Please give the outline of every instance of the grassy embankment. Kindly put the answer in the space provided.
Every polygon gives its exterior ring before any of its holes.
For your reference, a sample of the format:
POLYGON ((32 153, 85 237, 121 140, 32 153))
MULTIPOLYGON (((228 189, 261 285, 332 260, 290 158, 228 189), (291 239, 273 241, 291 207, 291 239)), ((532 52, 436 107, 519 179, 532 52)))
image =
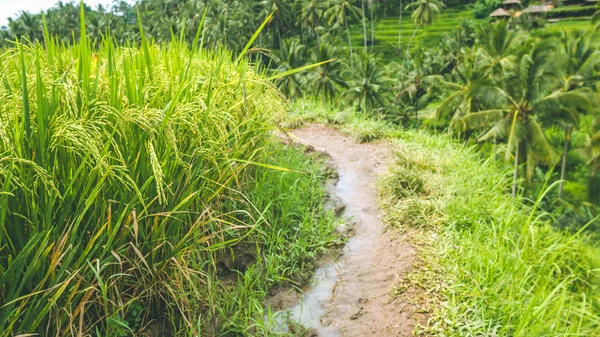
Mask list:
POLYGON ((396 295, 410 283, 424 288, 424 302, 432 304, 421 309, 430 311, 432 317, 427 327, 421 329, 436 335, 451 336, 592 336, 600 334, 600 249, 582 233, 568 233, 555 230, 535 208, 526 208, 520 200, 515 201, 510 197, 508 176, 499 172, 492 161, 482 162, 476 151, 458 144, 445 135, 429 135, 414 131, 398 132, 385 122, 362 119, 347 111, 348 118, 339 118, 331 109, 296 105, 295 114, 296 125, 302 120, 325 122, 353 134, 359 139, 388 138, 393 144, 396 151, 396 160, 389 173, 382 177, 380 188, 386 221, 390 226, 419 228, 412 240, 420 250, 421 267, 392 290, 396 295), (373 134, 371 138, 364 138, 364 134, 373 134))
POLYGON ((265 315, 261 303, 271 286, 305 277, 316 254, 337 239, 333 234, 333 214, 323 209, 325 170, 316 160, 273 142, 271 119, 283 110, 279 94, 244 58, 237 59, 226 51, 208 51, 176 41, 160 46, 143 41, 140 49, 117 46, 108 37, 97 50, 91 46, 82 24, 81 42, 68 48, 46 34, 44 45, 19 44, 0 55, 0 256, 0 336, 28 335, 63 336, 197 335, 201 333, 218 335, 267 334, 263 321, 265 315))

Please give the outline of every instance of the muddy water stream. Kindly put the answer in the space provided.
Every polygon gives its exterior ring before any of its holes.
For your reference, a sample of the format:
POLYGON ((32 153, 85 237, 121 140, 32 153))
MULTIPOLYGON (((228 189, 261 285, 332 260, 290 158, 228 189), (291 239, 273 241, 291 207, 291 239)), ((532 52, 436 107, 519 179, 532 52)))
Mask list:
POLYGON ((415 249, 400 236, 393 236, 385 230, 378 205, 378 195, 374 185, 378 175, 384 171, 391 154, 387 143, 358 144, 352 138, 320 125, 311 125, 292 133, 297 141, 329 155, 331 163, 339 173, 339 180, 330 192, 342 201, 345 208, 343 216, 353 218, 354 236, 350 238, 344 247, 342 257, 317 269, 314 275, 309 288, 304 290, 302 298, 277 314, 281 330, 287 331, 286 319, 295 322, 323 337, 346 336, 410 336, 414 325, 412 317, 415 308, 410 304, 390 299, 389 292, 412 267, 415 249))

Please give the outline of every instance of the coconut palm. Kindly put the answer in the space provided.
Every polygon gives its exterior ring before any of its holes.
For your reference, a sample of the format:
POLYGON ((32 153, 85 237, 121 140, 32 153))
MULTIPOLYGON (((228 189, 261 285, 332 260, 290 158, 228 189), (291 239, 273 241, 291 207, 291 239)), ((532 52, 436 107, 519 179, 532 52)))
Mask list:
MULTIPOLYGON (((305 64, 306 46, 302 44, 298 38, 282 39, 280 49, 274 52, 274 59, 278 66, 275 72, 282 73, 297 68, 305 64)), ((302 95, 302 87, 304 74, 300 73, 296 73, 291 75, 283 77, 279 79, 278 86, 285 95, 290 98, 301 97, 302 95)))
POLYGON ((334 58, 339 54, 339 51, 335 44, 331 44, 323 42, 316 48, 315 52, 312 56, 313 63, 321 62, 325 60, 333 60, 330 62, 326 63, 314 68, 313 69, 308 76, 308 83, 307 87, 312 89, 315 96, 321 98, 330 103, 340 92, 340 88, 346 88, 347 84, 342 75, 343 70, 341 61, 334 58))
POLYGON ((316 28, 320 26, 320 23, 325 11, 325 3, 320 0, 305 0, 302 4, 300 15, 300 19, 303 26, 310 29, 317 34, 317 42, 319 39, 319 35, 316 28))
POLYGON ((592 176, 596 176, 599 171, 600 173, 600 116, 596 117, 590 126, 588 137, 588 141, 585 148, 586 154, 590 159, 588 163, 591 167, 592 171, 592 176))
POLYGON ((366 51, 367 47, 367 34, 365 8, 365 0, 361 0, 361 9, 363 13, 362 18, 363 33, 364 51, 366 51))
POLYGON ((370 15, 371 33, 371 44, 372 46, 375 42, 374 29, 374 19, 373 15, 375 3, 373 3, 377 0, 368 0, 369 9, 370 15))
POLYGON ((563 31, 560 40, 560 49, 561 55, 564 61, 562 68, 564 68, 564 81, 568 91, 580 87, 593 87, 600 79, 600 74, 595 70, 600 64, 600 51, 597 44, 592 39, 592 35, 586 30, 572 32, 563 31))
POLYGON ((560 40, 560 47, 564 63, 562 67, 564 69, 562 90, 571 94, 578 105, 566 111, 556 118, 558 124, 565 130, 561 169, 560 182, 558 196, 561 197, 563 192, 566 172, 567 160, 567 155, 570 148, 571 136, 574 128, 578 128, 579 124, 579 113, 590 113, 592 108, 588 97, 590 93, 580 89, 586 87, 592 87, 600 78, 595 69, 600 63, 600 53, 597 47, 592 42, 590 36, 587 31, 575 32, 569 32, 563 31, 560 40))
POLYGON ((438 0, 418 0, 406 6, 406 10, 413 10, 411 17, 416 26, 414 31, 409 42, 405 56, 405 60, 408 58, 408 54, 414 38, 417 31, 420 27, 427 26, 431 25, 434 20, 441 14, 441 9, 445 7, 443 3, 438 0))
POLYGON ((443 119, 450 120, 450 131, 457 132, 465 134, 471 130, 477 129, 487 125, 489 117, 501 115, 502 117, 503 111, 499 109, 489 109, 498 98, 497 92, 493 90, 494 83, 491 80, 487 71, 482 65, 483 54, 479 48, 465 48, 460 51, 457 58, 457 65, 454 69, 453 74, 455 78, 451 81, 442 81, 441 86, 449 92, 447 97, 443 100, 436 111, 436 118, 439 120, 443 119), (470 114, 483 115, 487 118, 464 118, 470 114))
POLYGON ((330 26, 335 23, 336 23, 344 27, 347 33, 348 42, 351 62, 351 67, 353 67, 352 54, 353 56, 352 44, 348 21, 352 18, 358 19, 364 15, 363 11, 361 9, 354 5, 354 1, 346 0, 331 0, 329 3, 329 8, 325 13, 325 15, 328 19, 328 23, 330 26))
POLYGON ((514 43, 518 35, 516 31, 509 29, 508 20, 502 20, 496 23, 491 24, 487 27, 480 28, 478 32, 478 37, 481 49, 484 51, 486 57, 487 65, 490 69, 491 76, 498 78, 504 76, 504 73, 509 70, 508 68, 514 64, 514 53, 512 53, 511 47, 514 43))
POLYGON ((494 88, 503 98, 498 108, 503 110, 503 114, 493 111, 486 113, 466 115, 463 119, 463 123, 481 125, 493 120, 493 125, 477 140, 486 141, 490 139, 503 139, 507 141, 506 159, 512 155, 514 159, 514 168, 512 194, 516 198, 517 190, 518 168, 520 163, 525 163, 526 176, 529 181, 533 176, 535 167, 541 163, 549 165, 554 164, 556 157, 555 151, 548 141, 544 132, 543 121, 560 116, 566 120, 575 111, 579 111, 590 104, 585 102, 586 96, 578 92, 566 92, 561 89, 555 90, 560 79, 547 61, 555 51, 550 46, 542 44, 526 44, 524 50, 516 61, 515 69, 509 73, 505 79, 494 88), (485 118, 485 122, 480 121, 485 118))
POLYGON ((391 64, 392 71, 399 80, 393 89, 397 93, 395 97, 395 103, 405 112, 402 118, 406 121, 410 113, 414 113, 415 126, 418 124, 418 112, 427 106, 432 95, 433 90, 444 80, 442 76, 438 75, 437 69, 429 68, 428 64, 433 62, 426 58, 426 54, 422 49, 418 49, 412 62, 407 67, 396 64, 391 64))
POLYGON ((274 25, 276 30, 276 38, 275 46, 278 47, 282 37, 281 36, 282 32, 284 32, 290 27, 293 16, 292 10, 290 2, 283 0, 261 0, 260 3, 264 10, 266 15, 274 13, 272 21, 275 21, 274 25))
POLYGON ((358 101, 363 112, 370 113, 376 107, 385 107, 387 104, 387 100, 384 94, 385 89, 389 80, 386 78, 385 71, 379 64, 379 60, 373 55, 365 51, 357 54, 356 67, 348 70, 349 86, 344 95, 353 101, 358 101))

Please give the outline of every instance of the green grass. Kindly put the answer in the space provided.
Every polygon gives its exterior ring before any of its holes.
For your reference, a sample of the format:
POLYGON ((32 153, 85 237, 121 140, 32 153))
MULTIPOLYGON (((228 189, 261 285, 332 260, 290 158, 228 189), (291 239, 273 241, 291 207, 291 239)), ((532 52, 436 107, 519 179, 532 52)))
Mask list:
POLYGON ((413 238, 420 248, 425 267, 409 277, 409 281, 425 287, 432 312, 432 318, 427 326, 420 329, 434 335, 447 336, 592 336, 600 334, 600 249, 588 241, 583 233, 573 234, 556 231, 549 223, 542 220, 539 213, 510 198, 508 178, 499 173, 492 162, 481 162, 477 153, 472 149, 456 144, 446 136, 427 135, 412 131, 393 141, 397 152, 396 161, 390 172, 382 180, 381 187, 387 222, 393 226, 409 226, 421 228, 423 233, 413 238))
POLYGON ((238 334, 250 331, 260 332, 264 315, 260 303, 271 285, 305 279, 316 254, 336 238, 332 236, 333 216, 322 209, 324 171, 318 163, 291 149, 282 149, 273 143, 272 120, 283 111, 283 102, 271 83, 255 70, 255 66, 222 50, 204 50, 177 40, 161 46, 143 40, 140 47, 117 46, 108 36, 97 49, 92 48, 83 28, 80 43, 68 48, 46 34, 44 45, 20 43, 0 54, 0 320, 0 336, 37 334, 47 336, 96 336, 238 334))
POLYGON ((446 135, 431 135, 416 131, 399 131, 381 120, 365 122, 366 118, 355 117, 351 111, 339 112, 331 108, 295 103, 288 121, 296 125, 306 121, 326 123, 360 139, 366 134, 373 134, 372 124, 385 131, 374 137, 387 139, 392 143, 396 159, 388 173, 381 177, 379 188, 386 224, 398 228, 412 227, 420 230, 409 232, 419 251, 419 268, 399 283, 399 289, 411 284, 424 290, 423 294, 414 299, 431 318, 426 325, 418 328, 419 332, 435 336, 595 336, 600 334, 600 247, 582 230, 578 233, 559 231, 548 220, 552 218, 535 207, 540 201, 514 200, 510 197, 510 179, 491 160, 483 161, 476 149, 457 143, 446 135))
MULTIPOLYGON (((266 155, 268 159, 267 164, 292 169, 296 172, 284 172, 264 167, 258 167, 252 170, 244 187, 234 194, 244 196, 228 198, 226 209, 245 209, 256 218, 261 216, 261 225, 252 230, 237 233, 242 241, 231 249, 217 255, 218 264, 224 267, 210 283, 220 285, 213 289, 216 311, 216 319, 222 323, 220 331, 221 335, 273 335, 269 328, 277 325, 264 321, 268 314, 262 306, 263 301, 273 287, 301 285, 307 282, 312 272, 316 258, 330 246, 341 242, 335 229, 335 217, 332 211, 324 209, 324 202, 326 198, 325 183, 329 173, 319 157, 307 154, 293 147, 274 144, 266 155), (224 275, 234 276, 237 281, 220 286, 224 275), (244 264, 248 259, 250 264, 244 264)), ((251 216, 246 216, 244 221, 251 221, 251 216)))

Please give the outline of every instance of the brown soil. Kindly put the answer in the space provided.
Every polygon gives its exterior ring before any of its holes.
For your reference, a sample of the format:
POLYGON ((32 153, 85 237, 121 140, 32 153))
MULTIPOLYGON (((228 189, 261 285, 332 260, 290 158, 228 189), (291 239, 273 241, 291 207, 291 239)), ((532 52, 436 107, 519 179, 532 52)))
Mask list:
POLYGON ((339 181, 332 192, 345 204, 344 216, 353 217, 355 224, 355 233, 345 246, 343 254, 337 261, 337 282, 334 287, 330 298, 323 305, 327 313, 320 319, 321 325, 316 331, 321 336, 412 336, 417 318, 416 312, 417 307, 407 300, 407 294, 415 293, 414 289, 403 289, 401 285, 406 284, 405 277, 414 267, 416 256, 416 249, 411 245, 407 234, 402 234, 395 230, 387 230, 381 220, 382 215, 378 203, 378 194, 374 185, 378 175, 386 170, 386 166, 391 157, 391 151, 388 142, 378 142, 361 144, 335 130, 319 125, 310 125, 290 133, 297 141, 329 155, 331 163, 339 174, 339 181), (403 291, 404 295, 396 296, 403 291))

